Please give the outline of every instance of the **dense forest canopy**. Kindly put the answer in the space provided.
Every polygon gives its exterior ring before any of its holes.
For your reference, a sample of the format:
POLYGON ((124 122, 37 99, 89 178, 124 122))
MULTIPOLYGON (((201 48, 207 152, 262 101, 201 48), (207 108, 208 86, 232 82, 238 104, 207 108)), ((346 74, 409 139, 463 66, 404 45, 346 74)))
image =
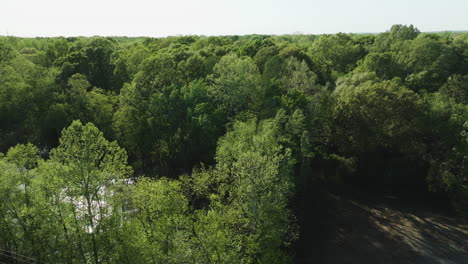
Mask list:
POLYGON ((294 261, 294 244, 303 235, 305 211, 314 211, 319 219, 332 186, 344 185, 373 192, 396 195, 437 195, 447 197, 453 210, 461 216, 468 216, 468 33, 423 33, 413 26, 393 25, 389 31, 379 34, 293 35, 274 36, 260 35, 207 37, 189 36, 158 38, 125 38, 121 37, 31 38, 0 37, 0 259, 21 262, 25 257, 40 263, 286 263, 294 261))

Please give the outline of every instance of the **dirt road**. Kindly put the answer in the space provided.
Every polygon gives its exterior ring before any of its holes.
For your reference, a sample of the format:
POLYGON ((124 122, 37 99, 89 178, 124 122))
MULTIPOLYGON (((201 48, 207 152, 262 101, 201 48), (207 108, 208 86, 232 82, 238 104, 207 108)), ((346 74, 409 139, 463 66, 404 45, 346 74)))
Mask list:
POLYGON ((344 264, 349 263, 364 264, 368 263, 397 264, 402 263, 423 264, 459 264, 468 263, 468 225, 464 222, 441 212, 437 213, 421 204, 409 204, 392 197, 377 199, 372 199, 368 197, 364 199, 344 198, 338 199, 335 216, 326 223, 325 228, 319 238, 320 243, 314 243, 306 255, 299 258, 297 263, 311 263, 344 264))

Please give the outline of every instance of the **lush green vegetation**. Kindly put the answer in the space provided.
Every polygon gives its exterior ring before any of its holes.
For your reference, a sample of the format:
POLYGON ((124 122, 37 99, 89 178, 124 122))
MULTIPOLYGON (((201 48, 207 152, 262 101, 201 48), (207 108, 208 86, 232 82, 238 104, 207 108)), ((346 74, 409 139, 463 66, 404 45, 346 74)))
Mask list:
POLYGON ((319 219, 331 185, 345 185, 379 193, 424 195, 429 191, 448 198, 453 209, 462 216, 468 213, 468 34, 423 34, 412 26, 395 25, 387 32, 376 35, 320 35, 199 37, 191 36, 161 38, 26 38, 0 37, 0 152, 0 203, 0 257, 12 261, 23 256, 45 263, 286 263, 294 261, 294 245, 305 226, 304 212, 314 210, 319 219))

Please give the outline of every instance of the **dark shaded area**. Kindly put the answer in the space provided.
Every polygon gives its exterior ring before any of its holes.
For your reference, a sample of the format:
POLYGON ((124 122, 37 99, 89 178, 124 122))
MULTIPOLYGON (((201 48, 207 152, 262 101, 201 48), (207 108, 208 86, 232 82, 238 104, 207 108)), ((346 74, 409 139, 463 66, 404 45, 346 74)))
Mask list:
MULTIPOLYGON (((336 205, 336 211, 332 214, 328 214, 326 219, 317 222, 312 214, 307 215, 305 221, 314 222, 315 230, 315 236, 311 239, 301 241, 308 245, 303 244, 298 251, 297 263, 465 263, 468 258, 468 227, 467 222, 454 217, 446 207, 435 207, 433 201, 403 199, 393 196, 379 196, 364 194, 344 193, 340 195, 332 195, 336 205)), ((304 234, 311 234, 312 229, 305 227, 304 234)))
POLYGON ((418 199, 418 197, 423 197, 430 196, 426 179, 428 172, 428 167, 426 163, 420 160, 413 160, 401 154, 384 151, 379 152, 365 153, 359 154, 359 159, 355 173, 351 176, 344 178, 346 182, 356 189, 375 194, 395 195, 405 197, 409 199, 418 199))

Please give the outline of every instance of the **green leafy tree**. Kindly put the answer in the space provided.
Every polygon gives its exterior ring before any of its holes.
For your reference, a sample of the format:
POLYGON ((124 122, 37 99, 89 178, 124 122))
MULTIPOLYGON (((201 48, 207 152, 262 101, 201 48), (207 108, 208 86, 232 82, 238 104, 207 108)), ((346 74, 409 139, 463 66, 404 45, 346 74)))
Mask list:
POLYGON ((212 262, 219 262, 225 257, 230 264, 237 257, 239 262, 254 263, 258 262, 283 263, 288 261, 288 254, 280 249, 289 246, 294 237, 294 231, 291 214, 287 207, 292 188, 290 153, 279 145, 277 131, 273 121, 265 121, 257 124, 254 119, 244 123, 238 122, 234 124, 234 129, 220 140, 216 156, 217 164, 213 174, 219 187, 216 192, 209 196, 210 202, 209 208, 201 218, 201 225, 196 226, 197 235, 210 253, 212 262))
POLYGON ((257 66, 261 72, 263 72, 265 64, 270 58, 279 54, 279 50, 278 46, 274 45, 270 45, 260 49, 256 54, 254 58, 254 60, 257 65, 257 66))
POLYGON ((49 106, 54 98, 54 92, 58 89, 54 81, 55 76, 54 71, 49 71, 36 65, 22 57, 18 57, 5 64, 0 67, 0 149, 5 150, 19 142, 38 142, 44 136, 40 133, 43 119, 49 109, 49 106))
POLYGON ((448 78, 447 82, 441 87, 440 92, 454 99, 456 101, 455 102, 467 105, 468 103, 468 75, 460 75, 456 74, 448 78))
POLYGON ((397 63, 395 58, 396 54, 393 52, 386 52, 382 53, 370 53, 360 62, 354 72, 375 72, 378 77, 382 79, 390 80, 395 77, 404 77, 404 67, 397 63))
POLYGON ((191 242, 191 221, 189 213, 188 202, 186 198, 183 194, 179 182, 164 179, 148 180, 144 179, 138 182, 132 192, 131 201, 135 212, 129 226, 134 232, 134 238, 143 257, 142 263, 184 263, 192 261, 191 242))
POLYGON ((362 74, 340 80, 338 86, 335 91, 336 101, 335 115, 336 121, 337 139, 347 140, 347 142, 340 142, 339 145, 353 148, 360 151, 370 150, 377 147, 382 146, 391 148, 393 146, 409 147, 411 144, 412 135, 417 127, 418 117, 422 110, 421 106, 421 102, 417 94, 403 86, 400 81, 396 79, 389 81, 377 81, 374 74, 362 74), (403 141, 408 141, 407 144, 402 144, 403 141))
POLYGON ((36 193, 33 184, 33 178, 37 176, 35 169, 40 158, 38 148, 30 144, 25 145, 18 145, 9 149, 5 157, 0 159, 0 177, 1 223, 2 234, 0 240, 3 249, 25 255, 42 260, 48 259, 44 253, 46 245, 42 244, 44 242, 41 238, 40 220, 36 212, 35 207, 36 193))
POLYGON ((405 42, 400 49, 396 59, 399 64, 405 66, 405 81, 408 87, 416 91, 425 90, 433 92, 436 91, 445 83, 451 72, 455 72, 460 58, 456 56, 454 49, 449 45, 436 37, 433 38, 431 35, 422 35, 413 40, 405 42))
POLYGON ((263 92, 259 82, 260 80, 260 75, 258 69, 251 58, 246 57, 240 58, 233 54, 229 54, 221 58, 214 68, 214 74, 209 78, 213 81, 212 97, 223 110, 231 117, 243 111, 250 110, 254 111, 257 110, 258 104, 263 98, 263 92))
POLYGON ((10 60, 15 57, 14 49, 7 42, 2 39, 0 39, 0 63, 4 63, 10 60))
POLYGON ((294 58, 289 58, 283 66, 283 75, 281 80, 281 84, 285 90, 289 92, 292 91, 301 93, 306 96, 311 96, 321 90, 322 87, 318 83, 318 78, 316 74, 310 70, 307 64, 303 61, 301 62, 294 58))
POLYGON ((463 215, 467 215, 466 204, 467 190, 466 182, 467 172, 466 167, 467 159, 466 155, 467 145, 466 136, 467 126, 466 121, 468 117, 468 109, 467 105, 461 104, 457 104, 454 99, 438 93, 433 93, 424 97, 427 108, 425 114, 425 130, 426 148, 422 155, 429 164, 428 181, 430 188, 434 191, 444 191, 448 193, 455 209, 463 215), (440 140, 430 140, 437 137, 440 140))
MULTIPOLYGON (((160 106, 158 100, 172 100, 177 103, 179 99, 178 87, 174 85, 179 83, 180 77, 176 69, 176 64, 173 57, 167 54, 163 53, 146 59, 141 71, 137 73, 132 83, 124 85, 120 95, 118 109, 114 116, 113 126, 117 137, 128 150, 134 159, 141 159, 140 164, 134 164, 139 168, 144 170, 151 167, 159 161, 159 166, 166 161, 160 157, 166 153, 167 147, 164 149, 154 150, 159 141, 159 146, 167 145, 167 141, 154 137, 153 132, 161 133, 155 123, 160 121, 165 116, 159 116, 158 109, 167 107, 173 110, 176 105, 170 104, 160 106), (153 151, 154 155, 146 156, 153 151), (157 116, 152 116, 153 112, 157 116)), ((184 111, 185 107, 179 108, 176 111, 184 111)), ((174 119, 175 123, 181 119, 174 119)), ((167 118, 164 122, 168 122, 167 118)))
POLYGON ((323 35, 313 42, 309 52, 313 62, 317 65, 322 65, 321 67, 326 69, 319 70, 322 72, 327 72, 328 68, 332 70, 332 75, 335 79, 339 76, 352 70, 356 67, 357 62, 365 55, 365 52, 361 46, 355 42, 351 36, 341 33, 334 35, 323 35))
POLYGON ((375 40, 373 44, 370 48, 370 51, 374 52, 381 53, 392 50, 395 51, 399 49, 404 41, 411 40, 415 39, 420 33, 419 29, 418 29, 412 25, 407 26, 407 25, 396 24, 391 27, 390 30, 375 37, 375 40))
POLYGON ((114 72, 114 77, 120 89, 125 82, 131 82, 135 74, 141 70, 142 63, 145 59, 149 57, 150 53, 148 47, 144 45, 140 42, 138 42, 126 47, 121 47, 115 51, 111 55, 111 63, 115 65, 114 72))
POLYGON ((115 44, 113 39, 98 37, 87 40, 77 41, 70 49, 67 55, 57 60, 57 64, 61 66, 61 71, 60 78, 64 84, 71 76, 77 73, 87 76, 91 85, 107 90, 117 90, 121 87, 115 87, 115 83, 113 74, 115 67, 111 60, 111 56, 115 49, 115 44))
POLYGON ((55 204, 51 209, 58 214, 55 218, 62 223, 66 240, 71 240, 67 230, 74 233, 74 237, 78 240, 76 251, 80 253, 83 261, 98 263, 111 261, 112 254, 109 254, 113 244, 111 236, 119 227, 121 207, 114 200, 114 195, 124 183, 125 178, 129 176, 131 171, 127 164, 127 156, 125 150, 119 147, 116 142, 110 142, 105 139, 102 133, 95 126, 90 123, 82 125, 80 121, 75 121, 62 132, 59 146, 51 151, 50 160, 40 166, 39 170, 43 177, 43 188, 50 204, 55 204))

